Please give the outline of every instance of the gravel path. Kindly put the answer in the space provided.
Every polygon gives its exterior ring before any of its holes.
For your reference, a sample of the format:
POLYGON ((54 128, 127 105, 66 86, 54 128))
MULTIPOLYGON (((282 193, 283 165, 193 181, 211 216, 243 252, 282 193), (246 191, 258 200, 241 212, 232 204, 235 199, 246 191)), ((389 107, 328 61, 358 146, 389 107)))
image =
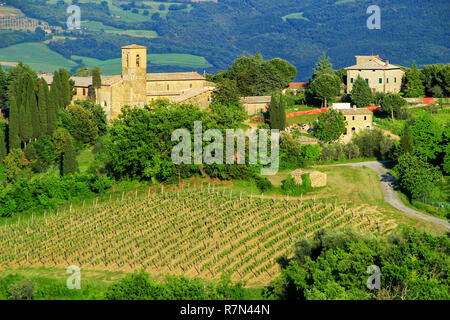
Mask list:
POLYGON ((365 166, 371 169, 378 174, 380 180, 385 201, 391 205, 395 208, 405 213, 416 217, 442 226, 449 230, 450 230, 450 223, 442 219, 436 217, 430 216, 410 208, 403 204, 403 203, 399 197, 398 193, 395 189, 395 179, 388 171, 383 165, 387 161, 371 161, 369 162, 352 163, 344 164, 339 164, 334 166, 341 166, 360 167, 365 166))

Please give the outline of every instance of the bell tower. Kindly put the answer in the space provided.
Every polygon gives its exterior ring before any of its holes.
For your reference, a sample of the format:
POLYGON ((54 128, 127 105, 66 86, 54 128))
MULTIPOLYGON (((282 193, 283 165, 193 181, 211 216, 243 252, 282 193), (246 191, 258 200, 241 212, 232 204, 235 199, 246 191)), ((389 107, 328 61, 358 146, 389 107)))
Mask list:
POLYGON ((122 68, 123 90, 123 98, 122 105, 139 106, 144 106, 146 102, 146 86, 147 64, 147 50, 146 46, 132 45, 122 47, 122 68))

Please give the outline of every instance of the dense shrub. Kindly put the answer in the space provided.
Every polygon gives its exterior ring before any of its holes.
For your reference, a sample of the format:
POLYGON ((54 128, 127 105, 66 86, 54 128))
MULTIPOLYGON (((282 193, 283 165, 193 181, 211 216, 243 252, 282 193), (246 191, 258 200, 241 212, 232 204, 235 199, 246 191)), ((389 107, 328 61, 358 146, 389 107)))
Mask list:
POLYGON ((291 196, 300 196, 304 193, 306 193, 313 190, 312 189, 311 182, 309 174, 304 174, 301 176, 302 180, 302 185, 298 185, 295 181, 291 175, 289 175, 286 179, 282 181, 281 189, 283 194, 291 196))
POLYGON ((266 178, 268 177, 255 176, 254 179, 255 183, 257 187, 261 192, 265 192, 273 188, 273 186, 269 179, 266 178))
POLYGON ((22 179, 13 184, 10 184, 0 192, 0 216, 10 216, 14 213, 19 213, 31 209, 35 210, 53 208, 70 199, 85 197, 97 193, 101 193, 111 187, 112 182, 108 177, 83 174, 67 175, 60 178, 56 176, 47 176, 43 178, 30 180, 22 179))

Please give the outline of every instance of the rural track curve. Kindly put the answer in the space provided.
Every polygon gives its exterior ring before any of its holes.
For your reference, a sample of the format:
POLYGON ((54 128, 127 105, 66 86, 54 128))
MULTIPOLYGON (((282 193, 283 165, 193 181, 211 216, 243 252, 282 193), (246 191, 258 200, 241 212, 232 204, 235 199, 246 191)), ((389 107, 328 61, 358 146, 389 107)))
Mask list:
POLYGON ((389 161, 369 161, 367 162, 351 163, 334 165, 334 166, 367 167, 376 172, 380 179, 381 186, 385 201, 395 208, 407 214, 445 227, 448 230, 450 230, 450 224, 449 222, 439 218, 427 215, 406 206, 401 200, 395 188, 396 179, 393 177, 384 166, 385 163, 389 163, 389 161))

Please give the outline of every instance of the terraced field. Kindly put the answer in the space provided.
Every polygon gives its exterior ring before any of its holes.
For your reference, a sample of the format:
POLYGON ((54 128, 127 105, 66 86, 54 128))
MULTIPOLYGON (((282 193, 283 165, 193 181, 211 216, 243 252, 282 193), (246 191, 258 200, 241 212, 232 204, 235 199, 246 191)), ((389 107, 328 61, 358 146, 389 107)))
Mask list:
POLYGON ((288 255, 292 253, 294 243, 309 236, 321 228, 341 228, 349 224, 358 229, 378 233, 387 233, 396 226, 394 222, 384 218, 376 209, 348 204, 338 205, 335 198, 302 200, 280 200, 257 198, 251 195, 234 194, 228 189, 202 185, 196 188, 186 186, 168 191, 163 189, 150 189, 144 192, 93 203, 89 207, 85 204, 77 210, 70 208, 60 209, 54 213, 0 227, 0 268, 33 267, 47 266, 64 267, 74 264, 84 269, 122 271, 144 268, 151 274, 183 274, 187 276, 197 276, 207 279, 218 279, 223 272, 232 272, 234 280, 247 280, 249 285, 267 284, 279 272, 276 258, 284 254, 288 255))

